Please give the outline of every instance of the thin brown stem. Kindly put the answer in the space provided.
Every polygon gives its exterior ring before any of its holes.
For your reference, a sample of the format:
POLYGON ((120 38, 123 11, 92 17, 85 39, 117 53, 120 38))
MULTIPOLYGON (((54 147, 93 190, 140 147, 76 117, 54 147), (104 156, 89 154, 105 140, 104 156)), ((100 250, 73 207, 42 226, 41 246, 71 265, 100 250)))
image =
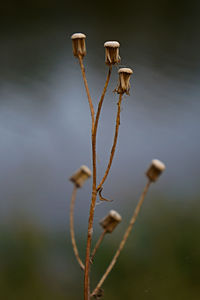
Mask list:
POLYGON ((77 189, 77 188, 74 184, 74 188, 72 194, 70 208, 70 228, 71 240, 73 249, 76 259, 82 270, 86 269, 81 259, 80 258, 77 246, 75 237, 74 224, 74 209, 76 197, 77 189))
POLYGON ((106 230, 103 230, 94 248, 91 255, 91 261, 95 260, 94 259, 94 257, 103 240, 105 235, 107 232, 106 230))
MULTIPOLYGON (((89 281, 90 263, 90 254, 91 244, 93 229, 93 223, 94 213, 96 201, 97 192, 96 191, 96 175, 95 177, 93 172, 93 186, 92 197, 91 201, 89 217, 88 226, 87 242, 86 249, 85 267, 84 280, 84 300, 88 300, 89 298, 90 292, 89 281)), ((94 168, 93 169, 94 171, 94 168)))
POLYGON ((106 80, 104 88, 99 102, 97 111, 95 120, 94 131, 94 136, 96 139, 96 136, 98 125, 100 115, 102 106, 106 92, 109 82, 111 74, 112 69, 112 65, 110 65, 109 68, 108 74, 106 80))
POLYGON ((95 116, 94 109, 92 101, 89 90, 87 81, 86 77, 85 70, 83 62, 83 58, 80 54, 78 57, 82 73, 83 78, 86 91, 88 99, 91 115, 92 121, 92 132, 94 128, 94 122, 95 116))
POLYGON ((121 242, 112 260, 101 279, 92 293, 91 296, 95 296, 98 291, 101 287, 107 277, 111 271, 115 264, 126 242, 134 224, 140 211, 142 205, 144 201, 145 195, 146 195, 148 190, 151 183, 151 181, 148 181, 145 187, 137 205, 135 209, 132 217, 121 242))
MULTIPOLYGON (((99 103, 96 117, 95 121, 95 125, 93 122, 92 129, 92 154, 93 174, 93 178, 92 195, 90 208, 88 226, 87 242, 86 249, 85 267, 84 280, 84 300, 88 300, 90 296, 90 288, 89 284, 90 280, 89 276, 90 270, 90 259, 91 243, 92 239, 93 225, 94 213, 97 195, 96 184, 96 137, 98 122, 100 115, 101 109, 110 77, 111 72, 111 68, 109 68, 108 76, 107 77, 103 92, 99 103)), ((82 61, 80 57, 79 59, 80 63, 80 65, 82 61)), ((92 115, 93 117, 93 113, 91 113, 92 115)), ((84 74, 83 70, 82 73, 84 74)))
POLYGON ((121 104, 122 100, 122 94, 119 95, 119 100, 117 106, 118 104, 118 109, 117 113, 116 122, 115 132, 114 139, 112 147, 108 164, 107 168, 103 177, 100 183, 97 188, 97 191, 101 188, 107 177, 109 173, 111 167, 115 152, 117 143, 119 129, 120 121, 121 104))

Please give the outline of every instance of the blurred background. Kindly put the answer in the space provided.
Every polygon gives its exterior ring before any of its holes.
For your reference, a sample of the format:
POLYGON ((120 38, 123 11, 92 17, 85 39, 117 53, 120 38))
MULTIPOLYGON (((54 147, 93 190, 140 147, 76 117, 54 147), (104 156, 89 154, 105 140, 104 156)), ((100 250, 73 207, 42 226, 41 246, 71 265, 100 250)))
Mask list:
MULTIPOLYGON (((120 2, 103 0, 98 2, 29 0, 1 2, 0 35, 0 135, 1 139, 0 154, 1 161, 0 174, 0 285, 2 300, 37 299, 75 300, 82 299, 83 277, 73 255, 69 232, 69 205, 73 186, 67 179, 82 163, 91 166, 90 128, 91 124, 89 108, 77 59, 73 58, 70 35, 76 32, 84 32, 87 36, 87 55, 84 60, 89 84, 95 107, 101 94, 107 73, 107 67, 104 62, 104 41, 115 40, 120 42, 121 66, 131 67, 134 71, 131 81, 130 96, 124 97, 117 151, 108 179, 104 185, 104 196, 115 201, 111 203, 102 203, 96 207, 94 242, 102 231, 97 222, 111 209, 117 209, 124 220, 112 235, 107 236, 92 268, 92 287, 96 283, 109 263, 126 227, 146 181, 144 174, 151 160, 157 158, 165 162, 167 169, 156 184, 152 186, 132 234, 116 266, 105 283, 105 299, 170 300, 199 300, 200 288, 199 276, 200 260, 199 178, 200 162, 199 114, 200 110, 200 32, 200 1, 172 0, 148 1, 136 0, 120 2)), ((104 103, 98 135, 98 179, 103 175, 112 144, 118 96, 112 92, 117 84, 117 67, 115 67, 104 103)), ((91 180, 78 193, 75 214, 75 229, 81 256, 84 260, 88 212, 90 200, 91 180)))

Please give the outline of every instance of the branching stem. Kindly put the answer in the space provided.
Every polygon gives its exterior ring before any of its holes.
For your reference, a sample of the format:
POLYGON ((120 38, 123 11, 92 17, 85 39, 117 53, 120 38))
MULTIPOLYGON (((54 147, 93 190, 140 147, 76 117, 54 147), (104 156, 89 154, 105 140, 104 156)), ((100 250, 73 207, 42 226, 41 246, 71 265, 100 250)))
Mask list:
POLYGON ((98 123, 100 115, 101 109, 105 95, 109 81, 111 73, 111 68, 109 68, 109 70, 108 74, 104 88, 98 107, 96 118, 94 124, 94 112, 93 107, 88 88, 83 65, 81 57, 79 57, 79 59, 83 76, 87 93, 90 106, 91 110, 92 120, 92 155, 93 175, 92 196, 91 200, 89 216, 88 227, 87 241, 86 250, 85 266, 84 281, 84 300, 88 300, 90 297, 89 275, 90 271, 90 258, 91 244, 93 229, 93 221, 97 195, 96 184, 96 136, 98 123))
POLYGON ((91 296, 95 296, 103 284, 109 274, 114 266, 126 242, 134 224, 140 211, 142 205, 144 201, 145 195, 147 194, 151 181, 148 181, 145 187, 137 205, 135 209, 132 217, 121 242, 112 260, 101 279, 92 293, 91 296))
POLYGON ((85 268, 85 267, 81 259, 80 258, 77 246, 75 237, 74 224, 74 209, 76 197, 77 189, 76 185, 74 185, 74 188, 72 194, 70 208, 70 228, 71 240, 73 249, 76 259, 80 266, 83 271, 85 268))
POLYGON ((121 104, 122 100, 122 94, 119 95, 119 100, 117 106, 118 104, 118 109, 117 113, 116 122, 115 132, 114 139, 112 147, 108 164, 107 168, 103 177, 100 183, 97 188, 97 191, 99 191, 106 179, 109 173, 111 167, 115 152, 117 143, 119 129, 120 121, 121 104))
POLYGON ((107 87, 109 83, 110 78, 112 69, 112 64, 111 66, 110 64, 109 69, 107 77, 103 91, 102 95, 99 102, 97 111, 95 120, 94 131, 94 137, 96 140, 96 137, 98 125, 100 115, 103 102, 107 88, 107 87))
POLYGON ((94 109, 92 101, 89 90, 87 81, 86 77, 85 70, 83 62, 83 58, 80 54, 78 57, 82 73, 83 78, 86 91, 88 99, 91 115, 92 121, 92 133, 94 128, 94 124, 95 114, 94 109))
POLYGON ((94 257, 103 240, 105 236, 105 234, 108 232, 104 229, 101 234, 92 252, 91 257, 91 261, 95 260, 94 259, 94 257))

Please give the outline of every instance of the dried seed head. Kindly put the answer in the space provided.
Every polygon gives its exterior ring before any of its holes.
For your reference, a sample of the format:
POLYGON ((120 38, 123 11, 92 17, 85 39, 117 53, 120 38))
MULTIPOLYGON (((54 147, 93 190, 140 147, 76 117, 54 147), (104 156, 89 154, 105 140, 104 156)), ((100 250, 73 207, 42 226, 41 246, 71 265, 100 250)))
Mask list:
POLYGON ((100 221, 100 225, 107 231, 105 232, 111 233, 112 233, 112 232, 115 228, 121 221, 122 219, 119 213, 118 214, 115 210, 111 210, 107 216, 102 220, 100 221))
POLYGON ((83 58, 86 54, 86 45, 85 43, 86 35, 82 33, 76 33, 71 36, 72 41, 73 53, 75 57, 78 57, 80 54, 83 58))
POLYGON ((150 181, 155 182, 165 169, 165 164, 160 161, 156 159, 152 160, 151 164, 148 170, 147 170, 146 174, 150 181))
POLYGON ((119 42, 115 41, 108 41, 104 43, 105 51, 105 63, 109 65, 119 64, 118 63, 120 62, 119 49, 120 45, 119 42))
POLYGON ((83 165, 68 179, 71 181, 79 188, 83 186, 84 182, 91 177, 91 172, 90 170, 87 166, 83 165))
POLYGON ((133 71, 129 68, 121 68, 118 70, 119 76, 119 81, 117 89, 115 90, 118 94, 122 94, 127 93, 125 94, 129 95, 130 87, 130 77, 132 73, 133 75, 133 71))

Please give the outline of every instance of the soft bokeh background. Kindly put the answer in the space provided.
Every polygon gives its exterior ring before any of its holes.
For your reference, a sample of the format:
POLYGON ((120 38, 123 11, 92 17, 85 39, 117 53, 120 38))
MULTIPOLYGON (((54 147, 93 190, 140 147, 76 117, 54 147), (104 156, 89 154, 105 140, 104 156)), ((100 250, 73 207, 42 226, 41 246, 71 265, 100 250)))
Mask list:
MULTIPOLYGON (((200 292, 199 271, 200 265, 199 214, 200 204, 199 200, 200 140, 199 136, 200 92, 199 82, 200 78, 200 5, 198 0, 122 1, 77 2, 36 0, 32 1, 1 2, 0 23, 0 128, 1 146, 0 189, 1 193, 0 212, 0 289, 4 300, 43 299, 82 299, 82 278, 72 252, 69 234, 69 207, 72 185, 67 179, 82 163, 91 167, 90 124, 90 115, 85 92, 77 60, 72 56, 70 35, 75 32, 86 32, 88 54, 85 61, 89 85, 96 106, 104 84, 107 68, 105 64, 103 43, 107 40, 119 40, 121 44, 120 52, 122 59, 121 66, 128 66, 134 69, 130 96, 124 99, 117 151, 110 175, 104 186, 104 196, 115 200, 111 203, 103 203, 96 208, 94 240, 101 232, 98 222, 111 208, 118 210, 124 219, 121 225, 111 236, 106 238, 92 270, 92 286, 97 282, 111 258, 123 233, 145 183, 144 173, 152 158, 159 158, 166 163, 167 169, 158 182, 152 187, 130 239, 122 254, 118 263, 105 283, 105 299, 169 300, 198 300, 200 292)), ((112 93, 117 83, 117 68, 115 68, 104 104, 98 136, 98 176, 102 177, 111 147, 115 121, 117 96, 112 93)), ((82 258, 84 254, 91 183, 88 182, 79 192, 75 214, 76 218, 76 232, 82 258)))

